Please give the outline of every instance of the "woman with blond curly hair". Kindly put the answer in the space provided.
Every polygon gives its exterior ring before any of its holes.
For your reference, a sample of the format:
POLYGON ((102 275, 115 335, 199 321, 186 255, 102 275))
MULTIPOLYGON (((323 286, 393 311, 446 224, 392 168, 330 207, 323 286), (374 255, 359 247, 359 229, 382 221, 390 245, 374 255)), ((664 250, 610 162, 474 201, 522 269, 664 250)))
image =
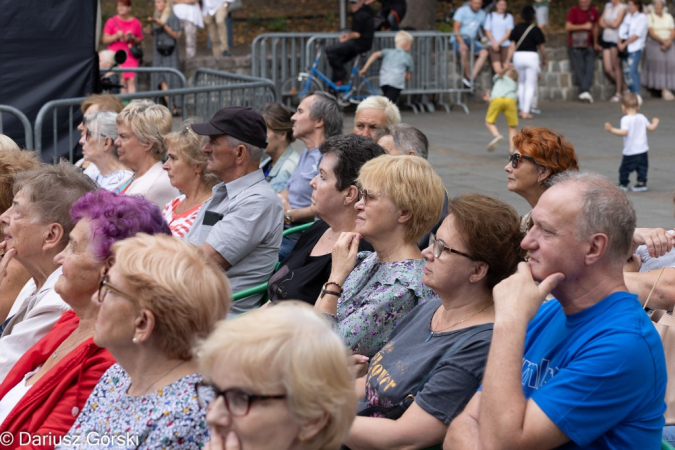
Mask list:
POLYGON ((200 365, 205 381, 197 390, 201 404, 205 406, 211 398, 207 419, 210 435, 207 450, 233 449, 256 450, 337 450, 344 439, 355 416, 356 398, 347 349, 332 331, 329 323, 312 310, 311 306, 298 302, 285 302, 277 306, 258 310, 231 320, 221 322, 200 349, 200 365))
POLYGON ((371 357, 383 347, 395 325, 418 304, 437 297, 435 293, 423 285, 422 276, 425 263, 417 243, 440 219, 445 191, 441 180, 427 161, 416 156, 397 156, 383 155, 367 162, 361 167, 357 183, 360 187, 360 199, 354 206, 357 211, 356 224, 353 232, 342 232, 332 249, 332 270, 315 304, 315 308, 334 320, 336 330, 352 352, 371 357), (358 252, 359 241, 364 238, 376 250, 358 252))
MULTIPOLYGON (((547 190, 550 185, 551 176, 567 170, 579 170, 574 147, 564 136, 551 129, 543 127, 523 127, 513 140, 516 150, 509 155, 509 161, 504 168, 507 175, 507 189, 521 196, 534 208, 542 194, 547 190)), ((523 216, 521 224, 524 230, 528 229, 531 212, 523 216)))
POLYGON ((205 142, 205 137, 196 134, 188 124, 184 123, 180 131, 168 134, 164 140, 168 157, 162 168, 167 172, 172 186, 179 190, 182 194, 166 204, 163 211, 164 218, 169 225, 174 236, 182 238, 188 233, 194 222, 201 206, 212 194, 212 188, 221 181, 215 174, 205 171, 208 162, 207 155, 200 150, 205 142))
POLYGON ((125 107, 117 117, 118 136, 114 143, 118 149, 119 161, 134 172, 133 176, 121 182, 117 187, 115 193, 134 194, 140 195, 158 205, 161 209, 170 201, 179 195, 178 190, 171 185, 167 174, 162 168, 162 160, 166 154, 164 138, 172 130, 172 116, 168 109, 149 100, 134 100, 125 107))

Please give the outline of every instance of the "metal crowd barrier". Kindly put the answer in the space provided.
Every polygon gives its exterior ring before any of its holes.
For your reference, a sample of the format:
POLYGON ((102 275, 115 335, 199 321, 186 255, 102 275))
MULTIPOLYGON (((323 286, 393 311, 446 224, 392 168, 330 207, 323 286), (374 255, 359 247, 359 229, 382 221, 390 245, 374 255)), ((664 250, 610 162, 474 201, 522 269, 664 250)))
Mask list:
MULTIPOLYGON (((444 107, 447 112, 453 106, 460 106, 468 114, 468 108, 462 101, 462 94, 473 93, 473 88, 462 84, 462 70, 458 55, 454 50, 451 40, 454 34, 431 31, 416 31, 411 33, 415 39, 410 52, 415 64, 411 79, 401 93, 406 104, 413 108, 415 112, 419 110, 434 111, 434 104, 444 107)), ((269 78, 279 89, 286 79, 308 70, 315 57, 319 45, 329 46, 337 42, 341 33, 268 33, 257 36, 252 45, 252 71, 254 76, 269 78), (303 53, 301 45, 305 47, 303 53)), ((395 32, 377 32, 373 42, 372 51, 395 47, 394 42, 395 32)), ((324 55, 319 63, 318 69, 327 75, 331 72, 327 60, 324 55)), ((367 76, 378 75, 381 60, 377 60, 370 68, 367 76)), ((473 48, 471 48, 469 65, 473 68, 473 48)), ((366 63, 362 58, 359 65, 366 63)))
MULTIPOLYGON (((241 82, 237 84, 223 85, 213 85, 164 90, 158 90, 119 95, 120 100, 145 99, 151 99, 156 102, 160 97, 171 96, 180 100, 182 118, 186 119, 190 116, 209 118, 218 110, 227 106, 247 106, 259 108, 265 103, 277 101, 275 88, 269 80, 241 82)), ((59 160, 58 149, 58 138, 59 110, 63 114, 67 114, 69 134, 68 143, 70 162, 74 159, 73 151, 80 137, 75 130, 74 112, 86 97, 56 100, 46 103, 38 112, 35 123, 35 150, 38 155, 42 155, 45 145, 42 138, 44 125, 51 114, 53 127, 53 162, 59 160)))
POLYGON ((167 73, 176 76, 178 79, 180 84, 180 88, 184 88, 188 87, 188 83, 186 78, 184 74, 177 69, 169 67, 145 67, 127 68, 117 67, 105 72, 125 73, 123 72, 144 73, 167 73))
POLYGON ((23 125, 25 138, 25 148, 29 149, 33 149, 33 131, 30 122, 25 115, 19 110, 11 106, 7 105, 0 105, 0 134, 4 134, 3 129, 3 119, 2 117, 3 113, 8 113, 13 115, 18 118, 22 125, 23 125))

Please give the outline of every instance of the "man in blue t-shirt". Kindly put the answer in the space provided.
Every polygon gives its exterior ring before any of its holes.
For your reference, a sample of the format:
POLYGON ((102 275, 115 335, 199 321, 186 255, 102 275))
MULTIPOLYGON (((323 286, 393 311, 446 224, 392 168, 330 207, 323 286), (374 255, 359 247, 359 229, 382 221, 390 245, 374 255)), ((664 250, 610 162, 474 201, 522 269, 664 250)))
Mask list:
POLYGON ((455 52, 459 52, 464 73, 463 83, 468 87, 472 87, 474 79, 480 72, 488 57, 488 50, 482 46, 479 35, 480 29, 484 24, 486 17, 486 12, 481 8, 482 4, 482 0, 471 0, 459 8, 458 8, 453 17, 453 43, 455 52), (473 43, 473 52, 475 56, 473 73, 472 73, 469 59, 469 55, 473 43))
POLYGON ((533 225, 520 245, 529 252, 529 262, 519 264, 518 272, 494 287, 495 319, 493 337, 482 387, 449 429, 445 446, 454 449, 488 447, 554 449, 658 449, 664 424, 666 373, 664 352, 657 332, 634 295, 627 292, 621 271, 629 253, 636 220, 634 209, 626 196, 605 177, 589 173, 560 175, 542 196, 532 212, 533 225), (541 305, 549 291, 557 298, 541 305))

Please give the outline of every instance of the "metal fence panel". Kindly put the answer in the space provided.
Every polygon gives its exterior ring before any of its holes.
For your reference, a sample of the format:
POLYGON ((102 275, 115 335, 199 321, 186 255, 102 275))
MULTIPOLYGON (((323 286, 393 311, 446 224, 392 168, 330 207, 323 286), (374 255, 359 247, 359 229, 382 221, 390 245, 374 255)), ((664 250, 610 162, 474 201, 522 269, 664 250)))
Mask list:
POLYGON ((7 105, 0 105, 0 134, 3 134, 3 113, 8 113, 13 115, 18 118, 22 125, 24 129, 25 141, 25 147, 28 149, 33 149, 33 131, 30 122, 25 115, 19 110, 11 106, 7 105))
MULTIPOLYGON (((415 39, 410 52, 415 64, 411 79, 401 93, 405 103, 416 111, 421 110, 433 111, 435 103, 449 111, 451 106, 460 106, 468 113, 468 109, 462 101, 462 94, 473 92, 473 88, 463 85, 460 61, 450 41, 454 34, 435 31, 416 31, 411 33, 415 39)), ((268 33, 257 36, 252 45, 252 69, 255 76, 267 78, 273 82, 279 91, 285 80, 302 72, 309 72, 320 46, 324 48, 339 42, 340 33, 332 33, 268 33), (298 49, 298 45, 304 45, 304 52, 298 49)), ((377 32, 373 41, 372 52, 395 47, 394 39, 397 32, 377 32)), ((317 66, 318 70, 328 76, 330 71, 327 59, 322 55, 317 66)), ((379 75, 380 59, 372 65, 366 76, 379 75)), ((363 58, 357 61, 360 67, 366 62, 363 58)), ((471 51, 470 67, 473 67, 473 52, 471 51)))
MULTIPOLYGON (((241 82, 237 84, 192 87, 160 91, 159 90, 120 95, 120 100, 149 99, 156 101, 162 97, 169 96, 180 99, 182 118, 187 119, 190 115, 208 119, 219 109, 230 106, 247 106, 259 108, 266 103, 277 101, 275 89, 269 80, 241 82)), ((76 124, 73 123, 73 109, 78 107, 85 97, 56 100, 47 103, 39 110, 35 123, 35 149, 37 154, 41 156, 46 146, 42 139, 43 130, 51 114, 54 137, 52 151, 54 163, 59 159, 57 147, 58 137, 57 121, 60 113, 68 114, 70 125, 70 133, 68 143, 70 150, 69 158, 72 162, 74 158, 73 150, 79 138, 79 133, 74 132, 76 124)))

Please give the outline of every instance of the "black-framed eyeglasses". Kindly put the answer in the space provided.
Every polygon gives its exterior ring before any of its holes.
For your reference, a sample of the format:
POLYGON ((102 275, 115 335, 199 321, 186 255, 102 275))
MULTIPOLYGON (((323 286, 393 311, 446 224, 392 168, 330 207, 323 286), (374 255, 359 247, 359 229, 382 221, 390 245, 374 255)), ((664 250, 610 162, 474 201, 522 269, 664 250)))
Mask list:
POLYGON ((200 406, 207 407, 210 402, 216 401, 219 397, 223 398, 226 408, 231 415, 235 417, 242 417, 248 415, 252 403, 259 400, 279 400, 286 399, 288 395, 255 395, 247 393, 237 388, 222 390, 211 384, 204 382, 195 383, 196 396, 200 406))
POLYGON ((444 251, 452 253, 465 257, 474 261, 477 261, 474 257, 466 253, 448 247, 443 240, 437 239, 434 233, 430 233, 429 246, 432 247, 432 251, 435 258, 439 258, 444 251))
POLYGON ((365 206, 369 201, 373 200, 377 200, 377 196, 370 191, 366 189, 359 189, 359 200, 363 200, 365 206))
POLYGON ((99 303, 103 302, 109 290, 113 291, 116 294, 127 299, 134 301, 134 299, 131 295, 127 294, 111 285, 108 281, 108 276, 109 275, 105 274, 101 276, 99 284, 98 295, 97 299, 99 303))
POLYGON ((514 169, 518 167, 521 160, 526 160, 530 161, 534 164, 537 165, 537 161, 533 158, 529 156, 520 154, 521 153, 513 153, 509 155, 508 159, 514 169))

